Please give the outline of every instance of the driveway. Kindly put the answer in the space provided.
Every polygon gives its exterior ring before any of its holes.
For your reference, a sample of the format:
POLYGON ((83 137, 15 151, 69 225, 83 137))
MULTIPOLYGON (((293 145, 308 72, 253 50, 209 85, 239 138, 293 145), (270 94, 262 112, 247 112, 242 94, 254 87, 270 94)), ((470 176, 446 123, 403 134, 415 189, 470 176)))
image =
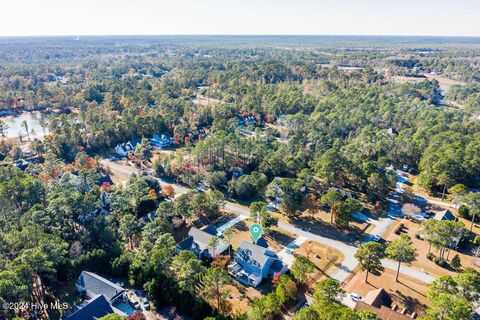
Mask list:
MULTIPOLYGON (((282 230, 299 235, 303 239, 315 241, 325 245, 330 246, 338 250, 344 255, 344 259, 332 274, 333 279, 343 282, 356 267, 358 263, 354 256, 357 248, 337 240, 328 238, 294 226, 286 222, 278 221, 278 227, 282 230)), ((389 199, 389 210, 385 218, 379 220, 370 234, 364 237, 363 242, 369 241, 373 235, 383 235, 388 229, 394 221, 402 215, 401 208, 394 196, 392 199, 389 199)), ((219 227, 222 231, 249 217, 250 213, 249 209, 246 207, 226 200, 224 210, 238 216, 219 227)), ((406 266, 402 266, 400 272, 415 279, 428 283, 436 278, 420 270, 406 266)), ((125 165, 105 160, 100 160, 112 169, 126 174, 139 173, 138 169, 125 165)), ((407 177, 401 173, 396 172, 396 197, 404 192, 403 185, 407 180, 407 177)), ((188 192, 190 189, 174 184, 165 182, 164 180, 157 178, 162 186, 168 184, 173 187, 177 195, 188 192)), ((385 258, 382 263, 385 268, 397 271, 397 262, 385 258)), ((284 249, 286 253, 288 253, 288 249, 284 249)))
POLYGON ((283 262, 287 264, 289 268, 291 267, 294 261, 293 249, 294 250, 298 248, 299 248, 301 244, 308 240, 308 239, 302 236, 300 236, 290 243, 283 249, 277 253, 277 255, 283 262))
MULTIPOLYGON (((278 227, 288 232, 296 234, 308 240, 315 241, 334 248, 338 250, 344 255, 344 259, 332 274, 333 279, 343 282, 348 276, 358 265, 356 258, 354 257, 357 247, 349 245, 337 240, 328 238, 294 226, 286 222, 278 221, 278 227)), ((386 216, 378 221, 370 234, 364 237, 363 242, 371 241, 372 235, 383 235, 390 227, 393 222, 402 215, 401 207, 395 199, 389 199, 389 210, 386 216)), ((417 269, 402 265, 400 272, 415 279, 428 283, 436 279, 433 276, 417 269)), ((246 216, 250 215, 248 208, 226 201, 225 210, 238 215, 240 214, 246 216)), ((408 180, 402 173, 396 173, 397 180, 396 187, 396 192, 398 195, 404 192, 403 183, 408 180)), ((385 268, 397 271, 397 262, 385 258, 382 263, 385 268)))
POLYGON ((245 215, 244 215, 240 215, 235 218, 231 220, 228 221, 217 228, 217 236, 219 236, 227 229, 244 220, 250 217, 245 215))

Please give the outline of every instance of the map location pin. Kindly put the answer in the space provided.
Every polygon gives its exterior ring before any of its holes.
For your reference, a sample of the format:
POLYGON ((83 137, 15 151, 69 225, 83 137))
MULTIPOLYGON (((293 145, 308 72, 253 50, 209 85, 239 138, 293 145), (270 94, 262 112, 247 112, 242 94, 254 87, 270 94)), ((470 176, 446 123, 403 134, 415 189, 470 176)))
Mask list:
POLYGON ((254 239, 255 244, 256 244, 258 240, 261 236, 263 232, 263 229, 261 225, 256 223, 255 223, 250 226, 249 230, 253 239, 254 239))

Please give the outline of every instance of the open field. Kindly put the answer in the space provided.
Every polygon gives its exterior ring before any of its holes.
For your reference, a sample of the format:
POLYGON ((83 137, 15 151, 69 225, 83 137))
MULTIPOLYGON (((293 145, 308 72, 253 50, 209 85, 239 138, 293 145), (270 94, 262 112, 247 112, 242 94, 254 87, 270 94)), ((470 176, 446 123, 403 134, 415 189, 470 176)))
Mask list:
POLYGON ((467 84, 464 82, 455 80, 447 78, 443 76, 438 75, 434 74, 426 73, 424 74, 429 80, 433 80, 433 79, 437 80, 442 93, 446 94, 449 90, 451 86, 456 85, 462 85, 460 86, 467 84))

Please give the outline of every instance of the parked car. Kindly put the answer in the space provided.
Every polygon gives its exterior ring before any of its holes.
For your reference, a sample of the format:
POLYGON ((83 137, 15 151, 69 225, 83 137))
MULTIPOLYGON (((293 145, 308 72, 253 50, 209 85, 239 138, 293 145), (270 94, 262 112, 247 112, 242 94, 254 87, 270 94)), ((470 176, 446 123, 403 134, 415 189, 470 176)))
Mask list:
POLYGON ((364 300, 363 299, 363 297, 356 293, 351 293, 350 296, 352 300, 356 302, 364 300))
POLYGON ((426 220, 427 219, 430 219, 434 217, 435 217, 435 213, 431 212, 427 212, 425 215, 426 220))
POLYGON ((273 203, 271 203, 267 205, 267 209, 270 211, 275 211, 276 209, 276 205, 273 203))
POLYGON ((426 218, 422 215, 417 214, 417 215, 412 216, 412 220, 416 222, 421 222, 426 221, 426 218))
POLYGON ((140 308, 140 303, 138 301, 134 301, 130 299, 129 298, 128 302, 134 309, 139 310, 140 308))
POLYGON ((149 302, 147 298, 143 298, 142 301, 143 305, 145 309, 146 310, 150 310, 150 306, 149 302))
POLYGON ((372 241, 377 242, 379 242, 381 239, 382 238, 378 235, 372 235, 372 241))

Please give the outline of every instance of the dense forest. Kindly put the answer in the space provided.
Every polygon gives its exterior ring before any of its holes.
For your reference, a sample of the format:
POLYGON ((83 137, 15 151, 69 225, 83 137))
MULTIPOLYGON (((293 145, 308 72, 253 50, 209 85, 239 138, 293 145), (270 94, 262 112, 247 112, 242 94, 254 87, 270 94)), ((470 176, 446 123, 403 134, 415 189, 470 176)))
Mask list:
MULTIPOLYGON (((16 115, 38 105, 46 110, 43 126, 50 132, 42 139, 31 139, 33 151, 43 159, 22 172, 8 163, 22 158, 21 150, 5 136, 7 123, 0 118, 0 181, 0 301, 32 300, 35 295, 45 295, 54 302, 60 294, 57 289, 86 269, 127 279, 131 285, 145 288, 159 303, 174 303, 191 317, 219 315, 207 302, 210 298, 208 288, 221 278, 214 267, 205 272, 200 264, 191 266, 206 273, 200 284, 194 284, 174 266, 196 263, 193 256, 173 254, 175 243, 171 230, 173 216, 189 222, 194 216, 217 216, 225 196, 242 200, 254 198, 259 192, 274 199, 276 187, 283 190, 285 215, 294 216, 307 195, 334 186, 366 195, 371 204, 384 203, 396 180, 389 167, 408 166, 418 177, 419 184, 434 195, 460 183, 471 189, 480 188, 480 45, 477 39, 461 38, 444 43, 443 39, 389 38, 352 40, 348 38, 229 37, 89 38, 76 39, 54 38, 0 39, 0 110, 16 115), (163 201, 169 195, 154 178, 134 174, 122 189, 95 183, 104 172, 99 159, 111 155, 116 145, 135 138, 150 137, 159 132, 168 132, 180 150, 175 155, 160 157, 153 165, 158 175, 193 187, 204 180, 217 192, 188 194, 172 203, 163 201), (427 76, 437 74, 469 85, 453 85, 446 95, 441 92, 440 82, 427 76), (90 215, 100 206, 105 190, 110 194, 110 216, 90 215), (144 227, 137 221, 153 210, 158 217, 144 227), (247 132, 238 123, 251 116, 253 120, 247 132), (78 173, 81 184, 71 182, 70 172, 78 173), (419 81, 397 82, 396 77, 414 78, 419 81), (245 174, 236 180, 231 177, 239 169, 245 174)), ((147 146, 134 152, 141 161, 151 157, 147 146)), ((345 319, 368 319, 348 313, 345 319)))

